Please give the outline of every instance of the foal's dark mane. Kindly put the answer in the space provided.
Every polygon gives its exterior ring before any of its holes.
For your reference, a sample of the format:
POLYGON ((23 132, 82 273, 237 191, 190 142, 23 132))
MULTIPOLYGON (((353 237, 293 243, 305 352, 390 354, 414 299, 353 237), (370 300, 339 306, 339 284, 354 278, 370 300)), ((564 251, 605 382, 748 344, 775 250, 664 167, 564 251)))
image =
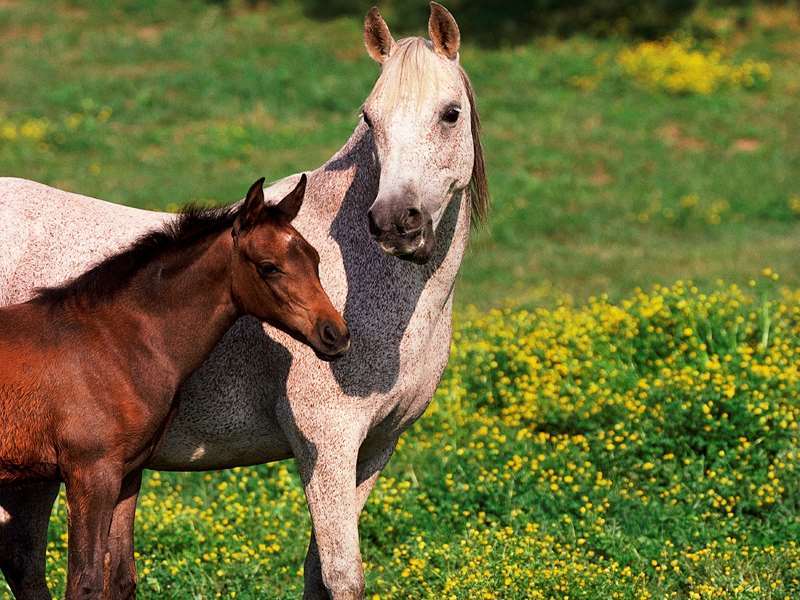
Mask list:
POLYGON ((239 212, 239 204, 218 208, 204 208, 194 205, 185 206, 176 217, 168 221, 160 228, 142 235, 127 248, 101 261, 82 274, 57 286, 38 288, 31 301, 42 304, 60 305, 69 300, 78 299, 92 304, 108 300, 127 286, 131 279, 147 265, 164 256, 190 248, 212 235, 232 226, 239 212))

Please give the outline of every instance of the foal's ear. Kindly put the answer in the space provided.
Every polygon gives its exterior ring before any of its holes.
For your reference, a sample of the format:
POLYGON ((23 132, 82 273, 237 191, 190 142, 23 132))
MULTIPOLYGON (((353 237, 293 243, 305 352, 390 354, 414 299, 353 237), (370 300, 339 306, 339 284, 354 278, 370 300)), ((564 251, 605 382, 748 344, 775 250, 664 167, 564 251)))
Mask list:
POLYGON ((252 184, 247 193, 234 224, 232 232, 235 237, 241 231, 247 230, 258 222, 265 209, 263 187, 266 178, 262 177, 252 184))
POLYGON ((367 14, 365 18, 364 38, 366 47, 369 54, 375 61, 381 64, 390 56, 396 46, 396 43, 392 36, 386 23, 378 11, 377 7, 372 7, 367 14))
POLYGON ((460 32, 457 24, 451 13, 439 3, 430 1, 429 36, 437 53, 451 60, 457 59, 460 45, 460 32))
POLYGON ((275 207, 284 217, 291 221, 296 217, 302 205, 305 193, 307 181, 307 177, 304 172, 294 189, 279 202, 275 207))

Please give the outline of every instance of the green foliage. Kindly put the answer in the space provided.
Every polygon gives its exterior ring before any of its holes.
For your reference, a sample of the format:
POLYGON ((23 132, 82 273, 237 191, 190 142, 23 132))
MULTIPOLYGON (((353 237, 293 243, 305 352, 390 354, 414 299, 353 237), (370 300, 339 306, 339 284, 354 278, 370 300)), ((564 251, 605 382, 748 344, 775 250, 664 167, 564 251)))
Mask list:
MULTIPOLYGON (((649 0, 645 3, 631 0, 583 0, 576 2, 561 2, 557 0, 501 0, 493 2, 473 2, 466 0, 452 0, 445 3, 448 9, 457 16, 462 31, 475 41, 490 46, 509 44, 527 40, 537 34, 550 33, 565 35, 581 32, 593 35, 628 34, 652 37, 662 35, 676 29, 698 4, 698 0, 649 0)), ((426 2, 406 2, 395 0, 380 3, 382 11, 391 16, 393 25, 404 31, 416 31, 419 22, 427 18, 428 7, 426 2)), ((345 14, 360 14, 364 9, 364 4, 355 0, 301 0, 309 14, 328 17, 345 14)))

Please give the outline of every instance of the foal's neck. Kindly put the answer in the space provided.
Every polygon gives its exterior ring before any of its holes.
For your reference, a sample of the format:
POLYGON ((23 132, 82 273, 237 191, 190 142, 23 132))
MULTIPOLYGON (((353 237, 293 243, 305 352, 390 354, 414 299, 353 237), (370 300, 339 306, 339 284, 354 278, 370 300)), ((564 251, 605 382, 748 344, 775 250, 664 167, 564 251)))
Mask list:
POLYGON ((109 306, 113 314, 120 311, 138 325, 137 335, 141 336, 152 357, 166 373, 174 374, 176 386, 199 366, 239 315, 231 290, 231 273, 232 241, 230 228, 210 235, 193 246, 168 253, 154 261, 134 277, 130 284, 109 306))

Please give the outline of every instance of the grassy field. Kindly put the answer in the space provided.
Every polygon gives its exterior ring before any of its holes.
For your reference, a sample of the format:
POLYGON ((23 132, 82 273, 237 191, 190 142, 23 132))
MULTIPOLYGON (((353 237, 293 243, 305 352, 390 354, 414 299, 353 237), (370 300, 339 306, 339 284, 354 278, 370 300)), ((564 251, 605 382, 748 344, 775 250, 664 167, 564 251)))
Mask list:
MULTIPOLYGON (((800 17, 793 9, 756 8, 747 27, 734 27, 735 12, 698 13, 688 27, 697 39, 644 47, 632 40, 540 37, 520 46, 476 47, 465 29, 462 61, 473 80, 481 109, 494 209, 489 224, 470 247, 458 290, 459 314, 451 364, 428 414, 407 434, 370 500, 361 528, 369 594, 382 598, 800 598, 800 489, 798 431, 800 408, 800 294, 800 229, 800 17), (651 284, 693 279, 666 289, 651 284)), ((323 163, 348 137, 378 71, 363 50, 358 19, 309 19, 293 3, 229 4, 168 0, 132 2, 0 0, 0 172, 135 206, 172 209, 189 200, 226 203, 260 175, 273 179, 323 163)), ((148 475, 136 531, 142 598, 294 598, 300 595, 308 518, 294 465, 282 464, 210 474, 148 475)), ((60 499, 50 533, 51 583, 63 590, 66 514, 60 499)))
MULTIPOLYGON (((685 283, 635 294, 616 305, 599 299, 580 306, 467 313, 458 321, 450 367, 427 414, 400 442, 397 454, 378 483, 360 523, 369 598, 613 598, 792 599, 800 596, 800 446, 800 293, 780 293, 771 277, 761 277, 748 292, 724 287, 705 294, 685 283)), ((140 598, 296 598, 301 596, 303 559, 309 522, 299 481, 290 462, 208 474, 149 474, 136 519, 140 598)), ((54 589, 62 589, 66 554, 65 506, 60 498, 50 533, 50 579, 54 589)))
MULTIPOLYGON (((490 226, 471 248, 457 296, 459 302, 491 306, 509 299, 534 304, 565 293, 581 298, 606 291, 617 299, 637 286, 689 277, 706 284, 720 278, 741 283, 768 264, 800 285, 796 261, 800 223, 800 54, 798 12, 779 8, 757 11, 748 30, 737 30, 724 15, 701 21, 714 35, 702 48, 718 48, 732 65, 751 59, 768 62, 771 80, 750 90, 728 85, 708 94, 670 94, 641 85, 621 68, 616 56, 630 41, 542 38, 514 48, 488 49, 471 46, 467 30, 462 60, 474 81, 483 118, 494 211, 490 226), (691 210, 681 208, 687 197, 697 199, 691 210)), ((226 202, 238 197, 259 174, 272 179, 322 164, 347 138, 378 71, 363 49, 360 21, 348 18, 321 22, 306 18, 293 4, 259 5, 258 10, 223 10, 216 4, 171 0, 155 2, 57 2, 4 0, 0 5, 0 173, 31 178, 71 190, 137 206, 161 208, 193 200, 226 202)))

